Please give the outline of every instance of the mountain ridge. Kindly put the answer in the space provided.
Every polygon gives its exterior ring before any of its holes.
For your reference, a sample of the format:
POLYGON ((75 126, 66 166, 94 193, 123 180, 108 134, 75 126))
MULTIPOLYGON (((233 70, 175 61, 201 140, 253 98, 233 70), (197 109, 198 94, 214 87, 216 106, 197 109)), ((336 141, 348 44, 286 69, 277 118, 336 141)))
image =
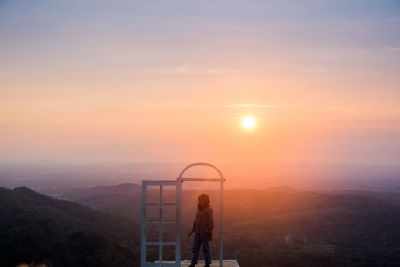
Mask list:
POLYGON ((70 201, 54 199, 36 192, 26 187, 18 187, 13 189, 0 188, 0 252, 0 266, 14 266, 21 262, 35 262, 42 261, 55 266, 67 267, 78 266, 133 266, 135 260, 134 253, 124 246, 117 233, 126 227, 118 221, 124 221, 70 201))

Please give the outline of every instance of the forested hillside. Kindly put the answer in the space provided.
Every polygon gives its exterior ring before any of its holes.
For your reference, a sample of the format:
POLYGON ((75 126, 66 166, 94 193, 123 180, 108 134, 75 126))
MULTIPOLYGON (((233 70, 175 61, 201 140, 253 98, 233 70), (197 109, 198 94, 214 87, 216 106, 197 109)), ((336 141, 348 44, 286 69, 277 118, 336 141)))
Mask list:
MULTIPOLYGON (((225 190, 225 258, 239 259, 241 267, 267 266, 274 267, 321 267, 400 266, 400 194, 395 193, 365 192, 322 192, 300 191, 287 188, 274 188, 258 190, 225 190)), ((119 186, 99 187, 76 191, 68 196, 92 208, 89 208, 73 202, 57 200, 38 194, 27 188, 0 189, 0 251, 0 266, 14 266, 18 262, 46 261, 54 266, 139 266, 139 223, 140 191, 138 185, 124 184, 119 186)), ((183 225, 182 254, 184 259, 190 258, 192 237, 186 237, 186 233, 190 230, 196 210, 196 198, 201 193, 209 193, 214 210, 216 227, 212 244, 214 258, 218 258, 218 231, 219 219, 218 191, 209 191, 185 190, 183 194, 183 225)), ((157 198, 158 193, 154 190, 149 193, 149 198, 157 198)), ((174 216, 174 209, 166 210, 165 216, 174 216)), ((170 237, 174 237, 174 228, 166 229, 170 237)), ((173 197, 173 192, 166 191, 164 197, 169 198, 173 197)), ((158 206, 152 211, 158 214, 158 206)))
POLYGON ((113 266, 135 266, 134 255, 131 244, 133 238, 132 228, 126 228, 125 221, 117 217, 104 214, 78 204, 67 201, 55 200, 51 198, 37 193, 27 188, 21 187, 11 190, 0 187, 0 266, 14 266, 18 263, 45 262, 50 266, 102 266, 106 267, 113 266))

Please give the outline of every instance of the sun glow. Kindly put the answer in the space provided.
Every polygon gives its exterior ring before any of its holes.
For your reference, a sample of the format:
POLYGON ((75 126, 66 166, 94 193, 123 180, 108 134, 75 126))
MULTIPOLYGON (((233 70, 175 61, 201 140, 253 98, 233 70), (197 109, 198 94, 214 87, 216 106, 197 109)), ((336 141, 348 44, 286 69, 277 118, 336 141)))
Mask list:
POLYGON ((244 117, 246 118, 242 118, 241 123, 243 127, 243 128, 248 129, 253 129, 255 127, 256 123, 256 119, 253 117, 244 117))

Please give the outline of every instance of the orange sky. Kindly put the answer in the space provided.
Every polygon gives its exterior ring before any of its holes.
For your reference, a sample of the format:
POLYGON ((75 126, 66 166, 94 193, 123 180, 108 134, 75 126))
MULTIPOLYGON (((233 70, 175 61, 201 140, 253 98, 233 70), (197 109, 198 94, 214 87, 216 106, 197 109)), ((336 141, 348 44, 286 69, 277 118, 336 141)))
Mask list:
POLYGON ((223 1, 215 6, 197 3, 192 5, 175 2, 168 6, 161 3, 135 4, 126 2, 108 12, 110 3, 100 0, 95 9, 89 4, 44 2, 17 4, 10 1, 0 5, 2 41, 0 45, 0 161, 34 160, 85 161, 181 162, 208 161, 227 163, 244 162, 337 162, 389 164, 400 164, 400 97, 398 69, 400 60, 399 6, 389 1, 380 4, 350 5, 330 3, 297 5, 282 1, 243 3, 223 1), (244 131, 239 120, 248 114, 257 118, 257 127, 251 131, 244 131))

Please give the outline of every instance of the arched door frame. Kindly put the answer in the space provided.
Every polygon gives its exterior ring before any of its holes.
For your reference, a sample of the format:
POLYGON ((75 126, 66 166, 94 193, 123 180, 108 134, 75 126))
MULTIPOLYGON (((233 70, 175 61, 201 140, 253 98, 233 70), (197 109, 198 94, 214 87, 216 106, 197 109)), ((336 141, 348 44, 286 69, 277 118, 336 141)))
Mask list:
POLYGON ((223 231, 223 211, 224 205, 223 196, 224 198, 223 191, 223 185, 225 181, 222 171, 212 164, 203 162, 198 162, 191 164, 184 168, 177 179, 178 182, 180 182, 179 189, 181 192, 181 184, 186 181, 189 182, 219 182, 220 184, 220 207, 219 238, 220 242, 219 261, 219 267, 223 267, 223 236, 224 238, 223 231), (186 172, 186 171, 197 166, 202 166, 209 167, 213 169, 218 173, 219 177, 220 178, 193 178, 183 177, 186 172))
POLYGON ((141 267, 181 267, 181 212, 182 186, 183 182, 195 181, 200 182, 220 182, 220 215, 219 230, 220 248, 219 267, 223 267, 223 185, 225 179, 221 171, 215 166, 213 164, 201 162, 197 162, 189 165, 183 169, 176 180, 142 180, 141 199, 141 267), (185 172, 194 166, 203 166, 212 168, 218 173, 219 177, 217 178, 194 178, 184 177, 185 172), (171 224, 171 223, 176 225, 176 235, 175 242, 165 241, 163 239, 163 232, 164 224, 171 224), (176 197, 176 201, 171 203, 167 203, 163 201, 163 191, 165 187, 175 187, 176 197), (164 221, 163 208, 167 205, 171 205, 176 207, 176 217, 175 221, 164 221), (175 246, 175 261, 173 262, 163 261, 163 246, 175 246), (159 202, 149 202, 147 198, 148 186, 159 186, 159 202), (147 246, 155 246, 159 248, 158 261, 152 262, 147 261, 147 246), (151 224, 158 226, 159 232, 159 236, 157 241, 148 241, 147 238, 148 226, 151 224), (158 220, 151 220, 147 218, 147 210, 148 206, 155 206, 159 207, 159 216, 158 220))

